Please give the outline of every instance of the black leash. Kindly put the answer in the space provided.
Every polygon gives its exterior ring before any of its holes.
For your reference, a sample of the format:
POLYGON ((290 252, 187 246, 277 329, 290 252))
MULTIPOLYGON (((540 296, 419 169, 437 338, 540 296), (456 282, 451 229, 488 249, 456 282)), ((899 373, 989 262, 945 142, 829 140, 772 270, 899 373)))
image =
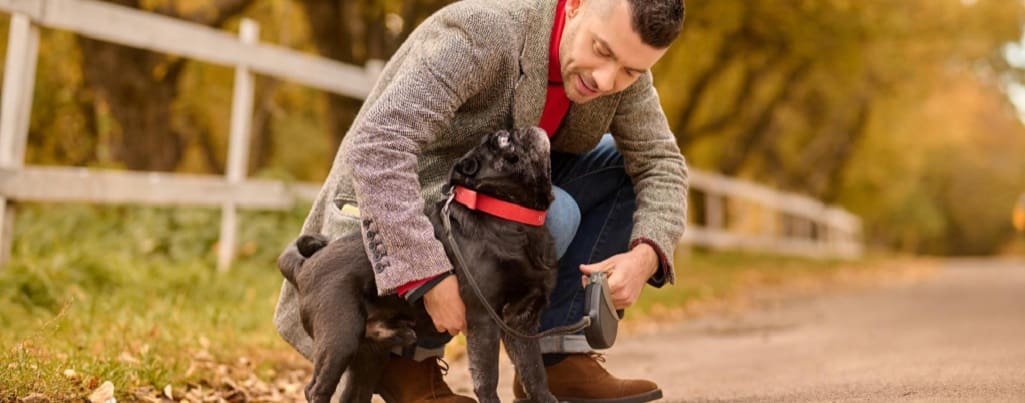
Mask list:
POLYGON ((488 302, 483 294, 464 260, 463 255, 454 237, 451 225, 450 216, 450 206, 455 196, 453 192, 448 198, 442 209, 442 219, 445 229, 447 237, 457 261, 455 266, 464 277, 470 285, 472 289, 493 320, 507 333, 519 338, 528 339, 537 339, 551 335, 575 333, 588 327, 592 324, 589 317, 585 316, 578 322, 574 324, 557 327, 541 332, 533 334, 525 334, 507 325, 488 302))

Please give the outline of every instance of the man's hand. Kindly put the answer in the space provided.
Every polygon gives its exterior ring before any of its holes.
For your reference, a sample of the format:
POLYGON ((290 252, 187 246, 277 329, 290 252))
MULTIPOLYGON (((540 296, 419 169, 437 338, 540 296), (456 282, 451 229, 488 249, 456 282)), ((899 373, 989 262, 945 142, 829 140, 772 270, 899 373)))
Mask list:
MULTIPOLYGON (((647 281, 658 269, 658 255, 651 246, 642 242, 631 250, 624 253, 615 255, 603 261, 588 265, 581 265, 580 270, 586 274, 597 272, 603 272, 607 274, 608 283, 615 307, 621 309, 628 307, 637 301, 643 287, 647 281)), ((583 279, 585 285, 587 281, 586 275, 583 279)))
POLYGON ((465 315, 465 306, 459 293, 457 278, 453 275, 449 275, 425 293, 423 298, 425 307, 433 322, 438 332, 446 332, 453 336, 466 329, 465 315))

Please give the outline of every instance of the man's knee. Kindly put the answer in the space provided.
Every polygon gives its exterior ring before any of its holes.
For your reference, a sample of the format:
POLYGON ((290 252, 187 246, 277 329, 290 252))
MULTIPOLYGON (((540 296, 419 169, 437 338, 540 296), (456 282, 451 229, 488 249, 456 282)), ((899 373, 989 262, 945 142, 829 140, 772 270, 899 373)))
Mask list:
POLYGON ((581 214, 579 207, 574 199, 564 190, 558 187, 554 187, 553 191, 555 198, 548 211, 547 218, 545 224, 549 231, 552 235, 555 243, 557 256, 561 258, 568 248, 574 237, 580 224, 581 214))
MULTIPOLYGON (((624 159, 618 148, 612 135, 607 133, 608 134, 603 135, 597 146, 591 151, 591 153, 595 159, 601 160, 601 165, 607 168, 618 168, 623 169, 624 165, 624 159)), ((625 174, 625 170, 623 170, 624 176, 625 174)))

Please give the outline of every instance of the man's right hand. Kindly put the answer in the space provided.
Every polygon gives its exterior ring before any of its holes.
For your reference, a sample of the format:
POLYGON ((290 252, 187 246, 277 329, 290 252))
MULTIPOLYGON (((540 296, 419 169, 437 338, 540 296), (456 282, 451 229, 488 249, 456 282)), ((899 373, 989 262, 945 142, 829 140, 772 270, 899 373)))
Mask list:
POLYGON ((440 332, 446 332, 453 336, 465 330, 466 325, 465 316, 465 306, 460 296, 457 278, 453 275, 449 275, 425 293, 423 299, 426 309, 436 328, 440 332))

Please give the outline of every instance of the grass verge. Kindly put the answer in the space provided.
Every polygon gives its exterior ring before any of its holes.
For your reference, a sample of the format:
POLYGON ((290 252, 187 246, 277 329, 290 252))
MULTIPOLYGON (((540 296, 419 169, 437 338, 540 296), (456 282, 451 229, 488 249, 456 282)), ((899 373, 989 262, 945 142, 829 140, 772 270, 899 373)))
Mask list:
POLYGON ((216 210, 66 205, 32 205, 19 207, 11 261, 0 276, 0 358, 0 402, 39 393, 56 400, 82 399, 105 380, 114 383, 117 400, 134 400, 130 391, 147 386, 162 391, 166 385, 201 385, 225 370, 214 363, 249 366, 257 376, 272 377, 295 358, 273 330, 271 318, 281 278, 274 265, 277 254, 298 231, 304 214, 298 210, 285 213, 242 213, 239 258, 230 272, 220 273, 215 270, 219 215, 216 210), (251 358, 284 355, 284 362, 251 358))

